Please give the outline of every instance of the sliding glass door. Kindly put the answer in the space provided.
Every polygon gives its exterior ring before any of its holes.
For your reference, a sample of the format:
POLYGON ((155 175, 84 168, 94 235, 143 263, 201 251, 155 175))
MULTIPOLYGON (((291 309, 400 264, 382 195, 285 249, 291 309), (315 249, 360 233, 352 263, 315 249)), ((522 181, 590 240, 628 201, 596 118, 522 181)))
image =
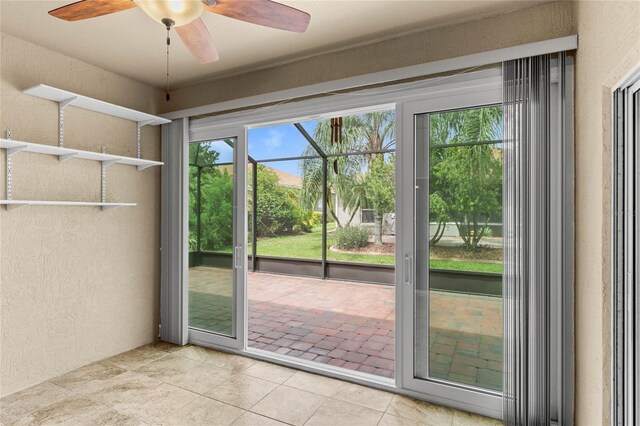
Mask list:
POLYGON ((236 348, 243 348, 244 343, 246 310, 245 305, 245 241, 246 231, 245 194, 246 158, 244 128, 222 132, 216 137, 189 144, 189 170, 188 174, 189 190, 188 246, 189 251, 188 288, 188 315, 189 337, 190 342, 236 348))
POLYGON ((402 106, 402 130, 404 145, 402 154, 402 251, 403 261, 399 293, 402 313, 401 386, 429 396, 433 401, 494 415, 500 412, 502 401, 503 342, 502 335, 502 112, 499 89, 480 94, 453 96, 445 99, 407 103, 402 106))

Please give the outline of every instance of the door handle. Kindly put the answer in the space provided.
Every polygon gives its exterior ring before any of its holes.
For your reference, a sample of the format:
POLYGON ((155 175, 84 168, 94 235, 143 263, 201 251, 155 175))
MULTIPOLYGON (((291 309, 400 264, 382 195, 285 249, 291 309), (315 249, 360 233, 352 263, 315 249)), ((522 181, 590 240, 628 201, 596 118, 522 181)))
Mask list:
POLYGON ((412 283, 412 277, 413 273, 412 266, 412 257, 408 255, 405 255, 404 260, 404 284, 409 287, 412 283))
POLYGON ((234 265, 236 269, 238 269, 242 268, 242 249, 240 246, 236 246, 234 250, 234 265))

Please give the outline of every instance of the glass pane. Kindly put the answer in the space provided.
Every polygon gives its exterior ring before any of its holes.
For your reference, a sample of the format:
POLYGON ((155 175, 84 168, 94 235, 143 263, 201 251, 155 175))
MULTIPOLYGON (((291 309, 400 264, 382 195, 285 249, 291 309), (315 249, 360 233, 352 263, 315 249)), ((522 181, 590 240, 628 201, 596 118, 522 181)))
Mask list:
MULTIPOLYGON (((303 177, 305 162, 298 160, 294 161, 258 162, 256 169, 256 212, 255 216, 256 230, 256 251, 258 258, 265 257, 288 259, 321 259, 321 242, 322 238, 321 213, 316 209, 320 195, 319 188, 309 187, 309 183, 303 177)), ((253 169, 249 173, 249 181, 253 181, 253 169)), ((252 208, 249 213, 253 215, 252 208)), ((254 222, 252 216, 250 223, 254 222)))
POLYGON ((353 263, 395 266, 395 154, 391 152, 384 154, 353 155, 330 158, 328 170, 327 229, 328 235, 327 260, 353 263))
POLYGON ((234 336, 234 270, 233 266, 234 226, 233 208, 234 202, 234 175, 233 152, 236 139, 226 139, 190 144, 189 149, 189 195, 190 199, 189 208, 189 327, 230 336, 234 336))
POLYGON ((254 204, 254 192, 255 182, 253 178, 255 171, 255 166, 251 161, 247 165, 247 235, 246 239, 247 243, 247 252, 249 259, 248 265, 250 270, 252 269, 251 259, 253 254, 253 241, 254 243, 253 234, 253 230, 254 222, 253 218, 254 204))
MULTIPOLYGON (((254 160, 261 161, 284 158, 313 155, 318 155, 316 151, 312 148, 301 132, 292 124, 254 128, 248 129, 248 155, 254 160)), ((303 123, 303 127, 312 135, 316 122, 310 122, 308 123, 303 123)))
POLYGON ((417 155, 416 198, 417 255, 416 312, 416 356, 415 375, 420 378, 442 380, 498 391, 502 388, 502 205, 502 111, 499 105, 416 116, 417 155))

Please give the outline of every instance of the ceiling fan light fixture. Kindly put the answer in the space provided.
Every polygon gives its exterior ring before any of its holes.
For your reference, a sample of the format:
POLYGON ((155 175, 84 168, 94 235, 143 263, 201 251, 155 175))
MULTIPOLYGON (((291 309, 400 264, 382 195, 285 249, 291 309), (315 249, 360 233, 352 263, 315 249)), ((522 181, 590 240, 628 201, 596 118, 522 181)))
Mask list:
POLYGON ((201 0, 133 0, 149 17, 162 24, 163 19, 171 19, 176 27, 182 26, 190 23, 201 16, 204 10, 203 4, 201 0))

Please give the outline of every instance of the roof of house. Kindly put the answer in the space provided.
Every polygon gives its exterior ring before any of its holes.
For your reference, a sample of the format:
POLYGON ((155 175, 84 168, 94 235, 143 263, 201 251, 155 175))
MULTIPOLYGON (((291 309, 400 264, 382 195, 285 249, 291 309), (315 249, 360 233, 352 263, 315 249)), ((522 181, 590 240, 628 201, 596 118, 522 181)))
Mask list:
POLYGON ((279 185, 295 188, 302 188, 302 177, 277 169, 273 168, 274 167, 264 166, 272 171, 278 176, 279 185))

